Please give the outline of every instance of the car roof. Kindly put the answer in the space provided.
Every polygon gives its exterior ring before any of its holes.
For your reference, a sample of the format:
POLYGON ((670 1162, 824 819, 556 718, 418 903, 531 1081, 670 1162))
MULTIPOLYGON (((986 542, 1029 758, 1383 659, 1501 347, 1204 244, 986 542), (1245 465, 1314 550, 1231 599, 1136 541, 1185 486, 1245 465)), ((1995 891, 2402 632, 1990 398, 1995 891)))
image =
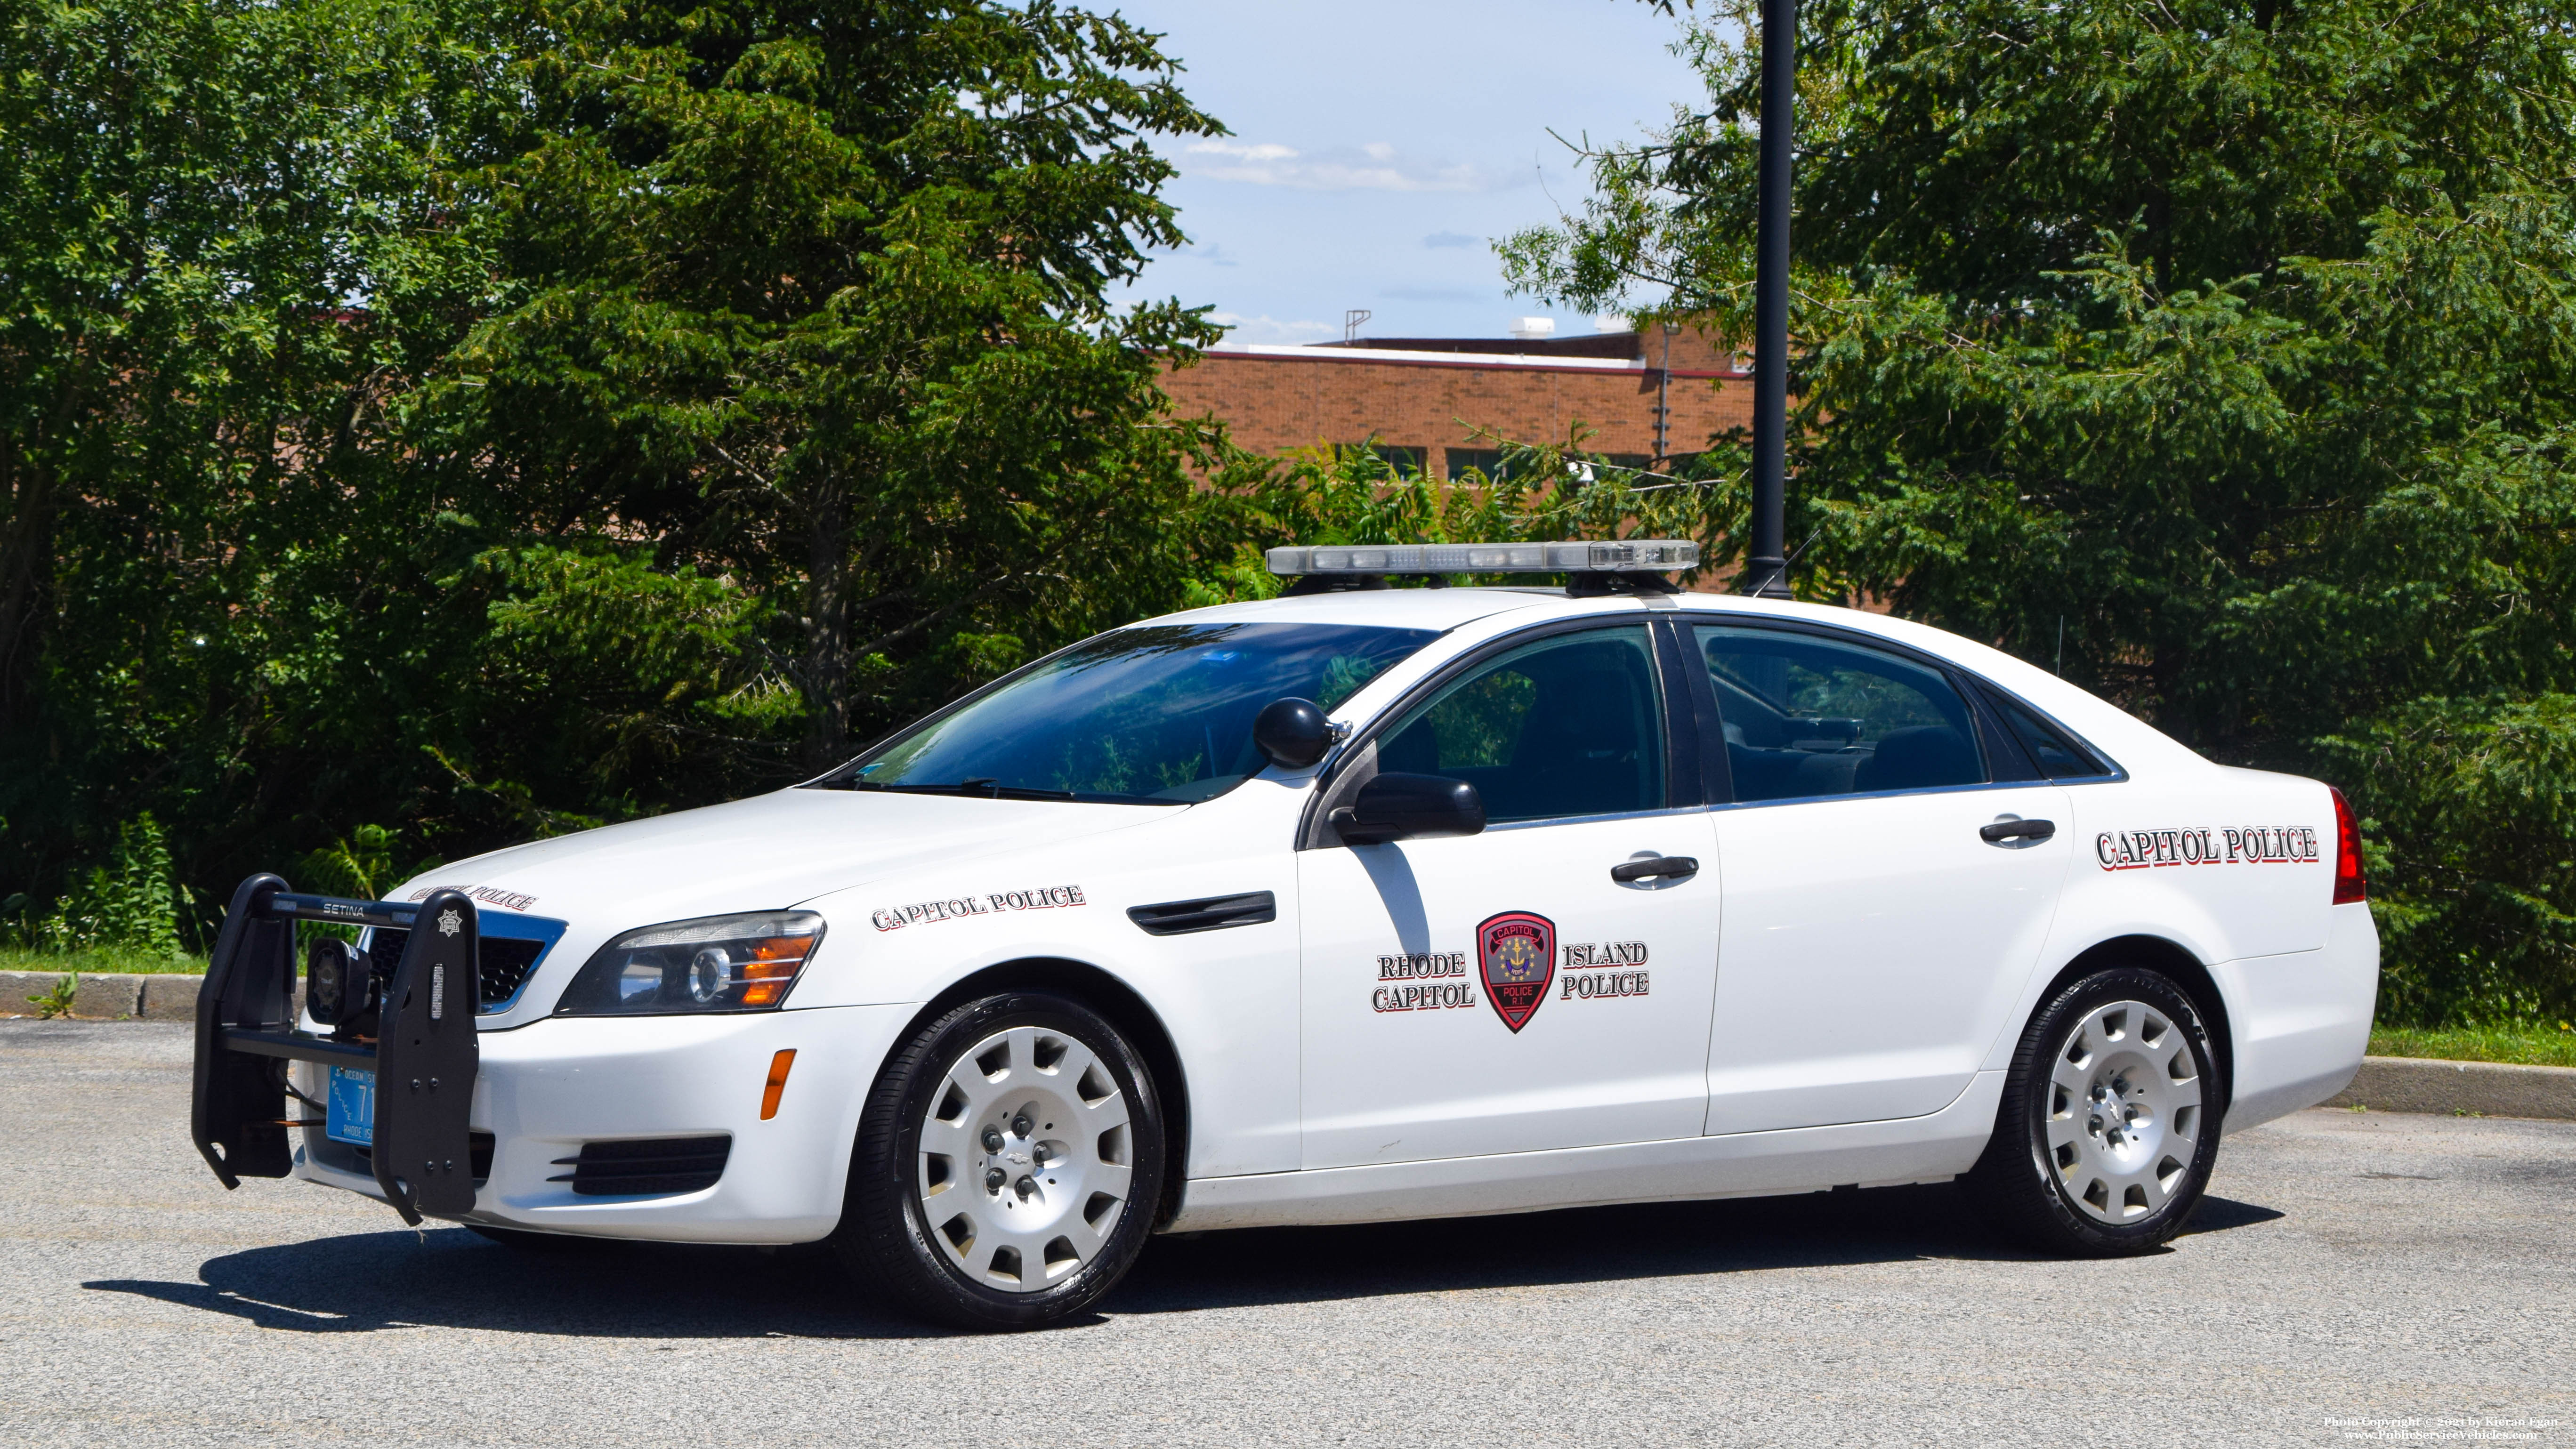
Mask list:
POLYGON ((2150 762, 2208 768, 2201 757, 2118 707, 2046 671, 1971 638, 1896 617, 1852 608, 1712 593, 1568 597, 1562 588, 1512 587, 1455 587, 1355 590, 1240 602, 1180 613, 1149 622, 1309 622, 1447 631, 1511 612, 1533 625, 1551 617, 1672 609, 1827 624, 1916 647, 1970 669, 2051 713, 2131 770, 2150 762))
POLYGON ((1562 591, 1500 588, 1389 588, 1323 593, 1238 602, 1167 615, 1146 623, 1290 622, 1335 624, 1446 631, 1499 613, 1566 603, 1562 591))

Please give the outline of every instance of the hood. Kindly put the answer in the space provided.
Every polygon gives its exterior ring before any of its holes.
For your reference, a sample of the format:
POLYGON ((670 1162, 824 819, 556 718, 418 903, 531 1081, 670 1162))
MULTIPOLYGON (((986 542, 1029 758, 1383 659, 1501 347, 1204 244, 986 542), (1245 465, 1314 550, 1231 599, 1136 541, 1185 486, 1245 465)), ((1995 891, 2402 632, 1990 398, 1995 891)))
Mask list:
POLYGON ((610 930, 731 911, 782 908, 927 862, 969 859, 1017 845, 1047 843, 1139 825, 1168 814, 1168 808, 1001 800, 793 788, 770 794, 534 842, 432 869, 403 884, 391 898, 418 899, 434 888, 457 888, 487 906, 610 930))

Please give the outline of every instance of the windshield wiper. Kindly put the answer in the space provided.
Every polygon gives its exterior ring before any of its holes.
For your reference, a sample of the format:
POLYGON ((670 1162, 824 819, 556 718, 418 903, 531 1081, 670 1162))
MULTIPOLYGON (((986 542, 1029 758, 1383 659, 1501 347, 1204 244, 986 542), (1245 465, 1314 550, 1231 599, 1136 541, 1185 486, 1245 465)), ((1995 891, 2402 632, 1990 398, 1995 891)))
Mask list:
POLYGON ((1144 805, 1185 805, 1193 802, 1123 794, 1053 790, 1004 785, 983 776, 951 784, 882 783, 853 778, 823 782, 823 788, 978 798, 1076 803, 1102 803, 1144 805))
POLYGON ((1075 792, 1003 785, 993 779, 980 777, 949 784, 881 783, 854 778, 833 783, 839 788, 887 792, 972 797, 1077 802, 1081 797, 1075 792))

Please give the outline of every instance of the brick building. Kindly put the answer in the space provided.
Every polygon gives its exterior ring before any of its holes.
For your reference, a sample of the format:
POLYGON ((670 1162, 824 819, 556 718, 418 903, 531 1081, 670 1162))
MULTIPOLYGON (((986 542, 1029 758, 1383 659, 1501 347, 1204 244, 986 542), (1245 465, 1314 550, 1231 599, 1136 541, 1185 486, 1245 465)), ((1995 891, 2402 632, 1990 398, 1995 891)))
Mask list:
POLYGON ((1750 359, 1718 352, 1697 330, 1654 328, 1558 339, 1537 335, 1535 327, 1493 339, 1366 339, 1300 346, 1232 345, 1209 350, 1195 365, 1166 373, 1163 386, 1184 414, 1208 413, 1228 423, 1238 444, 1261 454, 1319 445, 1349 446, 1371 441, 1401 468, 1426 469, 1445 479, 1472 465, 1492 473, 1500 459, 1495 437, 1526 443, 1563 442, 1578 424, 1591 430, 1584 447, 1632 467, 1696 453, 1714 436, 1751 423, 1750 359))

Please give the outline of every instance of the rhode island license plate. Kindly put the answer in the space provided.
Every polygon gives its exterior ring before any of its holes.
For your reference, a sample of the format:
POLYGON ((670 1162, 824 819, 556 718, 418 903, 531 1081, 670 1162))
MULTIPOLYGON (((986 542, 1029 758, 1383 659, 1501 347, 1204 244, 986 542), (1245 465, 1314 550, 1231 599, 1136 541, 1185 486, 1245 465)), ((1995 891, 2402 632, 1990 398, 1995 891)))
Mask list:
POLYGON ((327 1092, 326 1135, 333 1140, 360 1145, 372 1145, 376 1075, 372 1072, 335 1066, 330 1069, 327 1092))

